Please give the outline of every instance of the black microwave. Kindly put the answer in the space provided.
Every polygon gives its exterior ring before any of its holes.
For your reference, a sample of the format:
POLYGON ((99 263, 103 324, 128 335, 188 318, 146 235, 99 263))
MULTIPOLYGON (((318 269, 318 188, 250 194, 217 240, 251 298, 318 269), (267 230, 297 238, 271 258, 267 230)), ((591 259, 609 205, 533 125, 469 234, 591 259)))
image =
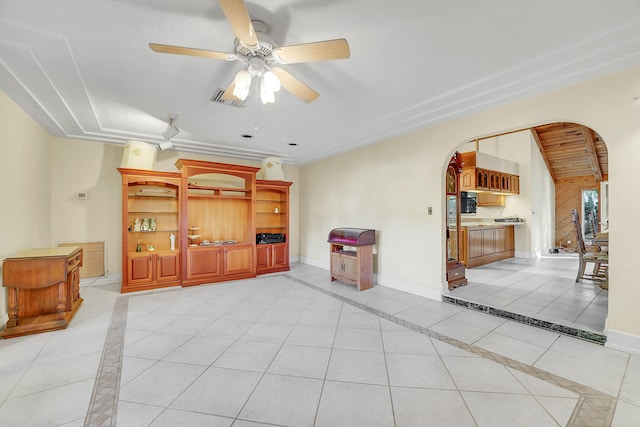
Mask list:
POLYGON ((461 192, 461 213, 476 213, 477 207, 477 202, 476 193, 466 192, 461 192))

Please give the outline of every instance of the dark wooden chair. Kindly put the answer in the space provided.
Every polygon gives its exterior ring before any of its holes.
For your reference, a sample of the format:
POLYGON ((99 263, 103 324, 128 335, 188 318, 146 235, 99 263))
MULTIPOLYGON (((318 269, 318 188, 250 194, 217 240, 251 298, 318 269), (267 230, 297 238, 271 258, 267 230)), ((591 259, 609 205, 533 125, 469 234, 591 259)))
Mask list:
POLYGON ((608 253, 599 251, 598 247, 595 246, 589 247, 593 250, 588 251, 583 239, 579 215, 576 209, 572 209, 572 220, 576 234, 576 239, 579 258, 579 269, 576 282, 580 282, 582 279, 593 280, 606 281, 608 265, 608 253), (595 264, 592 271, 588 273, 586 268, 589 263, 595 264))

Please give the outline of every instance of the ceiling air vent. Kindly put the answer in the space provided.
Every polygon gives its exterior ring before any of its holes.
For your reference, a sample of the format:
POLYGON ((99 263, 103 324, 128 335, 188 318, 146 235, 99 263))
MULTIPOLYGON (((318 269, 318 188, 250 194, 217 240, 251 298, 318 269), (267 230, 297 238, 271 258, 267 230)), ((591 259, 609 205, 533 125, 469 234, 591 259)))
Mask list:
POLYGON ((246 108, 246 100, 242 101, 237 99, 231 100, 227 100, 222 97, 225 91, 224 89, 218 88, 214 93, 210 100, 212 102, 239 108, 246 108))

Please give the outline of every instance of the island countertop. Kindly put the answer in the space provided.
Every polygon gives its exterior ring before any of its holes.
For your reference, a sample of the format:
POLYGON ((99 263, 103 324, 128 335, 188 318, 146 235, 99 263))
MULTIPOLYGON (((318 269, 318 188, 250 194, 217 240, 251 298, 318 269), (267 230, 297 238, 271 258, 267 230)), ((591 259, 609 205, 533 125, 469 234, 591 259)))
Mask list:
POLYGON ((508 225, 521 226, 526 224, 523 219, 518 218, 518 220, 508 220, 496 221, 496 218, 467 218, 469 219, 462 218, 460 225, 462 227, 468 227, 491 226, 495 226, 508 225))

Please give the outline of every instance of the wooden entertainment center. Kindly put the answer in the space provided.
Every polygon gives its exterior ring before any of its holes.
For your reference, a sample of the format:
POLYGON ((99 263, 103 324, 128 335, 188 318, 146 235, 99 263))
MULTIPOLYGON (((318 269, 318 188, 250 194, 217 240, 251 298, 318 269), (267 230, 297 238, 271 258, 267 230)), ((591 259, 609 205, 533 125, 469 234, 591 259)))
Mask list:
POLYGON ((122 176, 122 239, 123 279, 121 291, 126 292, 170 286, 189 286, 254 277, 258 274, 289 270, 289 189, 292 182, 257 180, 257 173, 260 169, 255 167, 186 159, 179 159, 176 163, 178 173, 128 169, 119 169, 122 176), (257 245, 257 235, 263 233, 282 235, 281 241, 257 245))

